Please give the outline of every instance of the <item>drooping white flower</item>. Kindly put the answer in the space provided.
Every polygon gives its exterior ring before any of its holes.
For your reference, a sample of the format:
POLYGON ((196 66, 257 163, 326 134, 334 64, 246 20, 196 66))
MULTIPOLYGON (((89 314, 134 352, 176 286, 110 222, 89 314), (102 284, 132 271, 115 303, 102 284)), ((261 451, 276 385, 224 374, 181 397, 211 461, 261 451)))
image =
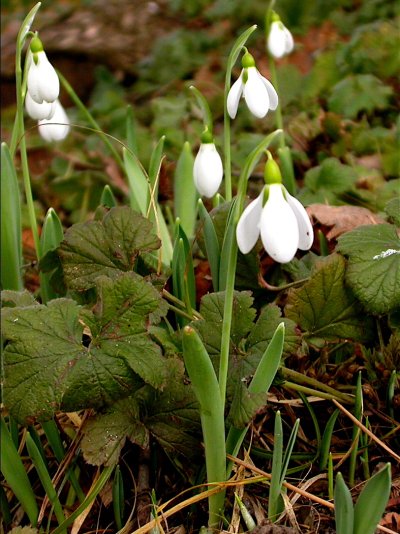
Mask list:
POLYGON ((255 66, 254 58, 247 51, 242 58, 242 70, 240 76, 232 86, 228 94, 227 103, 227 108, 229 115, 233 120, 236 116, 240 98, 243 96, 248 107, 252 114, 259 118, 265 117, 269 110, 275 110, 278 105, 278 96, 272 84, 264 77, 260 73, 255 66))
POLYGON ((39 124, 39 132, 43 139, 48 142, 57 141, 61 141, 66 138, 69 132, 70 128, 70 122, 68 117, 66 113, 59 100, 56 100, 54 104, 55 104, 55 110, 53 115, 50 119, 46 120, 40 120, 38 124, 39 124))
POLYGON ((236 230, 236 236, 239 249, 243 254, 247 254, 255 245, 260 236, 266 252, 276 261, 280 263, 286 263, 292 260, 296 253, 297 249, 304 250, 309 250, 313 242, 313 229, 306 210, 297 199, 290 195, 282 184, 277 182, 265 185, 259 196, 246 207, 239 220, 236 230))
POLYGON ((281 58, 285 55, 289 54, 294 48, 294 42, 292 34, 280 20, 279 18, 271 23, 270 30, 267 43, 268 49, 271 55, 277 59, 281 58))
POLYGON ((31 118, 35 120, 51 119, 54 114, 56 107, 55 102, 47 102, 43 101, 40 105, 32 99, 28 91, 25 98, 25 107, 26 111, 31 118))
POLYGON ((60 89, 59 78, 54 68, 49 61, 43 49, 43 45, 38 37, 34 37, 31 42, 30 49, 27 79, 27 91, 34 102, 41 104, 45 102, 49 103, 53 102, 58 98, 60 89))
POLYGON ((216 148, 212 138, 212 134, 206 130, 202 135, 201 140, 202 141, 194 162, 193 175, 195 186, 200 195, 211 198, 216 194, 220 186, 223 176, 223 167, 221 158, 216 148))

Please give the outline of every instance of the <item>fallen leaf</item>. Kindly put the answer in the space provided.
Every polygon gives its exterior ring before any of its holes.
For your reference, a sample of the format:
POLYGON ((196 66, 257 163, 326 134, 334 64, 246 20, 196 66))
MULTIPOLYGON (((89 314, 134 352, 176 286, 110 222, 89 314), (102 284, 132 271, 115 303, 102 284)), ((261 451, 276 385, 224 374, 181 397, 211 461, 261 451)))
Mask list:
POLYGON ((308 214, 313 217, 316 221, 325 226, 331 227, 326 236, 328 240, 333 239, 359 226, 371 224, 380 224, 385 222, 383 219, 366 208, 354 206, 331 206, 323 204, 313 204, 307 207, 308 214))

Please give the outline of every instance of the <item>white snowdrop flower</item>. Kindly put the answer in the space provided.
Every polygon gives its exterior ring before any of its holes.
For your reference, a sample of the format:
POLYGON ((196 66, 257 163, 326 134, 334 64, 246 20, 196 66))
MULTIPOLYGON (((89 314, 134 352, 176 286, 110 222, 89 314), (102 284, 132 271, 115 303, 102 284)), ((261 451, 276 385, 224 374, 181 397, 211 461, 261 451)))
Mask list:
POLYGON ((253 56, 246 51, 242 59, 242 70, 240 76, 232 86, 228 94, 227 103, 227 108, 229 115, 233 120, 236 116, 240 98, 243 96, 248 107, 252 114, 259 118, 265 117, 269 110, 275 110, 278 105, 278 96, 272 84, 264 77, 260 73, 255 66, 255 62, 253 56))
POLYGON ((30 47, 30 54, 28 58, 27 91, 32 99, 39 104, 46 102, 50 103, 55 101, 59 95, 60 86, 58 76, 54 68, 49 61, 43 49, 43 45, 38 37, 34 37, 31 42, 30 47))
POLYGON ((294 41, 291 33, 282 22, 277 18, 271 23, 270 30, 267 43, 268 49, 271 55, 277 59, 281 58, 285 55, 289 54, 294 48, 294 41))
POLYGON ((214 144, 212 134, 207 130, 201 135, 201 144, 194 162, 193 175, 195 186, 200 195, 211 198, 216 194, 220 186, 223 176, 223 167, 221 158, 214 144))
POLYGON ((40 105, 32 99, 28 91, 25 98, 25 107, 26 111, 31 118, 35 120, 51 119, 54 114, 56 107, 55 102, 47 102, 43 101, 40 105))
POLYGON ((280 182, 280 172, 278 166, 271 158, 266 165, 266 180, 272 180, 265 185, 259 196, 246 207, 239 220, 236 231, 237 242, 240 251, 245 254, 251 251, 260 236, 265 250, 274 260, 280 263, 286 263, 292 260, 296 253, 297 249, 304 250, 309 250, 313 242, 313 229, 306 210, 299 201, 288 193, 286 189, 280 182))
POLYGON ((54 104, 55 104, 55 110, 53 116, 48 120, 40 120, 38 124, 39 124, 39 132, 42 137, 45 141, 51 142, 56 141, 61 141, 66 138, 69 132, 70 128, 70 122, 68 117, 66 113, 59 100, 56 100, 54 104))

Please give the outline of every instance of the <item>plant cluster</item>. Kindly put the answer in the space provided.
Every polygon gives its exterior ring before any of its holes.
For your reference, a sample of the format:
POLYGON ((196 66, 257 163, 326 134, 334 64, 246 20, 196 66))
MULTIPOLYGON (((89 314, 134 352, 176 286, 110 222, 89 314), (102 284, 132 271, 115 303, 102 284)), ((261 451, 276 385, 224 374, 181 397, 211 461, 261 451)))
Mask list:
MULTIPOLYGON (((394 41, 385 22, 364 25, 338 53, 322 52, 303 87, 296 89, 299 73, 280 61, 295 50, 295 39, 271 4, 266 11, 264 39, 271 81, 262 74, 264 62, 247 50, 257 30, 254 24, 239 35, 228 53, 221 111, 217 112, 194 83, 186 96, 154 98, 155 117, 150 129, 162 134, 152 150, 131 107, 118 109, 126 133, 122 142, 112 126, 113 110, 103 126, 98 119, 109 97, 101 95, 97 109, 85 106, 67 80, 51 65, 37 32, 31 30, 40 6, 39 2, 23 21, 16 43, 16 114, 10 142, 1 144, 1 202, 2 369, 1 469, 5 481, 0 487, 3 522, 15 534, 26 531, 16 524, 13 507, 20 507, 29 532, 64 533, 81 527, 99 495, 112 492, 112 532, 161 532, 170 517, 185 518, 187 528, 217 531, 242 521, 249 532, 264 521, 287 523, 300 530, 293 508, 298 496, 328 510, 339 534, 373 534, 387 506, 391 488, 391 471, 398 462, 395 407, 398 394, 400 275, 399 206, 395 156, 396 135, 391 123, 393 96, 390 61, 382 66, 385 46, 370 56, 367 70, 363 56, 364 45, 380 30, 391 47, 394 41), (54 157, 51 170, 60 169, 58 205, 49 205, 39 229, 28 154, 24 110, 35 122, 44 141, 71 144, 86 135, 81 153, 100 142, 124 186, 118 192, 87 167, 87 186, 76 209, 76 170, 54 157), (26 218, 33 238, 38 282, 33 292, 26 288, 22 233, 26 218), (133 505, 130 492, 151 457, 161 463, 149 477, 148 499, 133 505), (184 140, 176 124, 180 99, 192 101, 190 136, 199 147, 194 158, 191 141, 184 140), (173 175, 173 200, 163 202, 161 186, 166 156, 180 147, 173 175), (306 104, 330 89, 322 118, 291 111, 297 98, 306 104), (291 476, 315 469, 324 483, 314 493, 290 482, 291 476), (364 165, 372 142, 378 144, 386 179, 364 165), (60 85, 76 105, 71 113, 59 104, 60 85), (352 491, 359 480, 367 480, 353 506, 352 491), (384 395, 387 413, 373 403, 384 395), (88 479, 89 465, 99 469, 92 480, 88 479), (297 175, 308 162, 312 162, 301 181, 297 175), (192 493, 176 502, 181 488, 192 493), (387 106, 389 118, 377 121, 387 106), (40 509, 36 491, 45 496, 40 509), (187 510, 197 502, 194 518, 187 510), (386 85, 378 78, 385 69, 386 85), (346 77, 335 78, 340 68, 346 77)), ((211 8, 224 11, 222 1, 211 8)), ((107 90, 98 83, 97 96, 107 90)), ((188 17, 195 3, 186 4, 188 17)))

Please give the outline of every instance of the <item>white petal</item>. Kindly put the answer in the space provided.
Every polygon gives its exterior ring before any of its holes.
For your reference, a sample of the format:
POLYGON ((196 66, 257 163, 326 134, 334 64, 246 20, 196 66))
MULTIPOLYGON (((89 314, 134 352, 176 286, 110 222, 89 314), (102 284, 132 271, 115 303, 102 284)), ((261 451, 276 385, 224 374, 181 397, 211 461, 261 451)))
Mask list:
POLYGON ((55 109, 55 103, 53 102, 51 103, 43 101, 41 104, 36 103, 31 97, 29 92, 27 91, 25 101, 25 109, 28 114, 32 119, 37 120, 50 119, 54 115, 55 109))
POLYGON ((286 51, 286 46, 285 35, 282 29, 282 24, 279 20, 272 23, 270 31, 268 38, 268 49, 272 56, 279 59, 285 55, 286 51))
POLYGON ((245 84, 243 92, 246 103, 252 114, 259 118, 265 117, 269 109, 270 104, 268 91, 262 79, 261 75, 255 67, 251 67, 247 69, 248 78, 245 84))
POLYGON ((227 101, 227 110, 229 115, 233 120, 236 116, 238 107, 240 99, 242 95, 243 89, 243 84, 242 80, 243 70, 242 70, 241 74, 234 84, 232 85, 228 94, 227 101))
POLYGON ((70 128, 70 123, 67 115, 65 111, 60 102, 57 99, 54 104, 55 104, 55 111, 53 117, 49 120, 39 120, 39 132, 42 137, 48 142, 57 141, 61 141, 68 135, 70 128))
POLYGON ((259 196, 248 205, 243 212, 239 220, 236 230, 236 237, 239 250, 244 254, 247 254, 256 244, 260 234, 259 226, 262 210, 264 191, 264 187, 259 196))
POLYGON ((217 193, 223 177, 223 167, 221 158, 213 143, 201 144, 199 151, 195 159, 193 170, 193 175, 196 188, 201 196, 212 197, 217 193))
POLYGON ((294 46, 294 42, 293 37, 290 31, 284 26, 284 29, 283 29, 285 36, 285 53, 288 54, 293 50, 294 46))
POLYGON ((262 242, 267 253, 276 261, 280 263, 286 263, 292 260, 298 247, 299 239, 299 233, 297 220, 291 208, 284 198, 281 185, 277 184, 272 184, 269 188, 269 195, 268 200, 263 209, 260 222, 260 229, 262 242))
POLYGON ((293 212, 296 218, 298 226, 299 232, 299 241, 298 248, 302 250, 308 250, 312 247, 314 237, 313 228, 306 210, 303 206, 297 199, 286 192, 286 197, 287 201, 293 212))
POLYGON ((264 77, 260 74, 260 76, 267 90, 269 97, 269 106, 271 110, 275 110, 277 108, 279 100, 278 95, 276 91, 271 82, 264 77))
POLYGON ((58 98, 59 92, 59 81, 58 76, 54 68, 48 60, 44 51, 37 54, 37 64, 32 60, 29 67, 27 82, 27 88, 30 95, 34 101, 40 104, 44 101, 49 102, 53 102, 58 98))

